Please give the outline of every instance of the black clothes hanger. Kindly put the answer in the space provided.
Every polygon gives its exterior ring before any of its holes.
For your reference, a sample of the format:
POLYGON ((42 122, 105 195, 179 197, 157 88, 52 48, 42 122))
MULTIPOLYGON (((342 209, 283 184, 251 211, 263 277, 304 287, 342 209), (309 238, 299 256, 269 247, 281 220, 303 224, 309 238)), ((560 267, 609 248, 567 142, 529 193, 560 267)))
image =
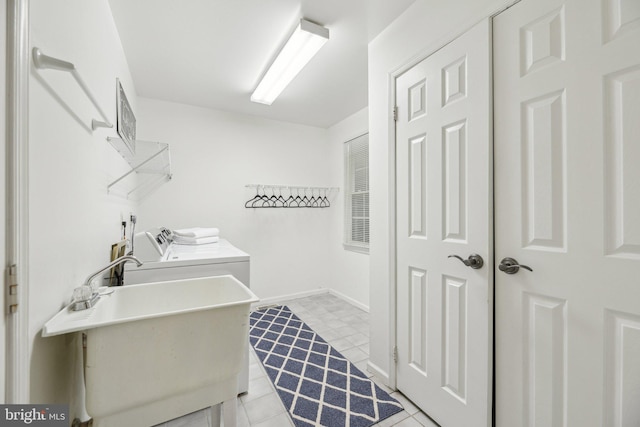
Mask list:
POLYGON ((312 188, 312 194, 311 203, 311 207, 315 208, 319 207, 320 194, 320 190, 318 188, 318 195, 316 198, 315 193, 315 189, 312 188))
POLYGON ((249 208, 254 207, 253 204, 254 203, 259 199, 260 199, 259 188, 259 186, 256 186, 256 195, 245 203, 245 208, 249 208))
POLYGON ((280 187, 279 190, 279 194, 277 198, 275 203, 275 207, 287 207, 287 203, 285 199, 283 198, 282 193, 282 187, 280 187))
POLYGON ((307 196, 306 192, 307 190, 307 188, 304 188, 304 196, 302 200, 302 206, 305 207, 310 207, 310 201, 307 196))
POLYGON ((325 207, 329 207, 329 202, 327 198, 327 190, 328 189, 324 188, 323 196, 320 200, 320 207, 325 208, 325 207))

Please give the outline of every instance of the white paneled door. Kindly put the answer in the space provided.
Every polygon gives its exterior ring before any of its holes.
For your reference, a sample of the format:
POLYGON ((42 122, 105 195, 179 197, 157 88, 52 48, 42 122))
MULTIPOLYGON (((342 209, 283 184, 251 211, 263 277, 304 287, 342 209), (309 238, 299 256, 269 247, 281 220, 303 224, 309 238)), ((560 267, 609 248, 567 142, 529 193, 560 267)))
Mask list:
POLYGON ((495 252, 497 265, 507 257, 501 270, 496 270, 496 427, 581 427, 640 427, 640 0, 524 0, 494 18, 495 155, 495 252), (516 261, 531 268, 508 266, 516 261))
POLYGON ((444 427, 490 426, 491 412, 493 294, 492 211, 490 46, 491 23, 486 20, 398 77, 396 83, 397 121, 396 125, 397 265, 397 388, 444 427))

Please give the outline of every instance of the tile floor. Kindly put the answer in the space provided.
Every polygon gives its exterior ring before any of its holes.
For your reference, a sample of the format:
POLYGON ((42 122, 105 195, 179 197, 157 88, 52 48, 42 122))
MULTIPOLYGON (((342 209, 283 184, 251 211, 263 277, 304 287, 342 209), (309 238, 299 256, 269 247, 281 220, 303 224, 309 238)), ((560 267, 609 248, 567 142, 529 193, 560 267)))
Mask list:
MULTIPOLYGON (((401 403, 405 410, 375 425, 379 427, 439 427, 431 420, 399 392, 394 392, 375 379, 366 369, 369 351, 369 314, 339 298, 328 293, 280 302, 288 307, 331 345, 401 403)), ((249 393, 238 397, 238 427, 294 427, 272 384, 266 374, 261 364, 251 348, 250 352, 249 393)), ((211 415, 209 410, 203 410, 160 425, 159 427, 211 427, 211 415)))

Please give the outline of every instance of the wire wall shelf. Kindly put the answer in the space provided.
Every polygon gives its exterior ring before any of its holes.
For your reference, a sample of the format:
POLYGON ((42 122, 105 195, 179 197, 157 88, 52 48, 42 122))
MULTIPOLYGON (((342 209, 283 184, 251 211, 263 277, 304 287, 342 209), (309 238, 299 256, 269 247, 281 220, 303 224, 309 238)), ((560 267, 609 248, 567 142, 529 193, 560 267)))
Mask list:
POLYGON ((167 143, 139 140, 135 140, 136 148, 135 154, 130 151, 122 139, 111 137, 107 137, 107 141, 116 149, 129 165, 132 169, 110 183, 107 188, 108 193, 118 194, 130 199, 138 199, 147 192, 164 182, 168 181, 172 178, 171 167, 171 160, 169 146, 167 143))
POLYGON ((330 197, 339 191, 339 187, 321 187, 299 186, 274 185, 254 184, 248 184, 246 188, 255 188, 256 193, 255 196, 245 202, 245 208, 326 208, 331 206, 330 197))

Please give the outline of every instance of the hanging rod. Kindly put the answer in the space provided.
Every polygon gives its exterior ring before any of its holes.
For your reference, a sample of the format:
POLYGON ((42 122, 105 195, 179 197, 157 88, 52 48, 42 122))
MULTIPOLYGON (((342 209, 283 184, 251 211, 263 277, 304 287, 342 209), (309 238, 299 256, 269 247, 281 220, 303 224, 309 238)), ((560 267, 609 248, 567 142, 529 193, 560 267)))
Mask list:
POLYGON ((109 128, 113 128, 113 124, 108 120, 107 116, 98 103, 88 87, 83 80, 77 70, 74 64, 66 61, 43 54, 38 47, 34 47, 32 50, 34 65, 39 69, 49 69, 70 72, 74 78, 103 118, 103 122, 92 118, 92 130, 95 130, 100 127, 109 128))
POLYGON ((247 188, 260 188, 265 189, 263 188, 272 189, 296 189, 319 190, 326 190, 330 191, 339 190, 339 187, 329 187, 307 186, 302 186, 280 185, 258 184, 248 184, 244 186, 247 188))

